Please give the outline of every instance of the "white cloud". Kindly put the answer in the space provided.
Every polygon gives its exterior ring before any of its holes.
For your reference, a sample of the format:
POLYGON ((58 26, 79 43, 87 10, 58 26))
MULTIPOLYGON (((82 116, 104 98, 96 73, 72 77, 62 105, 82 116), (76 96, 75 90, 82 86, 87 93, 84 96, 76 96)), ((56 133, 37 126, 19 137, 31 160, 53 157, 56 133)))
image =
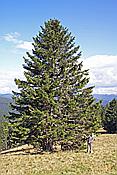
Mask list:
POLYGON ((90 85, 95 85, 94 93, 112 94, 117 94, 117 55, 114 56, 110 55, 95 55, 97 56, 92 56, 87 58, 83 60, 84 62, 83 61, 84 68, 88 68, 89 69, 90 77, 90 85))
POLYGON ((24 49, 28 50, 32 50, 33 46, 32 47, 32 42, 22 41, 21 43, 17 44, 16 48, 24 49))
POLYGON ((15 43, 21 42, 17 39, 20 35, 18 32, 13 32, 15 33, 8 33, 1 37, 3 39, 6 41, 12 42, 15 43))
POLYGON ((96 87, 98 88, 94 88, 94 92, 92 93, 97 94, 113 94, 117 95, 117 87, 96 87))
POLYGON ((1 81, 0 86, 0 93, 10 93, 13 91, 11 90, 16 90, 17 92, 17 86, 15 84, 14 79, 17 78, 23 79, 24 75, 23 77, 23 71, 20 72, 16 71, 0 71, 0 81, 1 79, 0 83, 1 81))
POLYGON ((113 56, 114 55, 96 55, 94 56, 89 57, 84 60, 86 65, 87 66, 91 68, 106 67, 108 67, 109 65, 109 67, 116 63, 117 66, 117 55, 113 56))
POLYGON ((8 42, 11 42, 16 45, 14 46, 18 49, 32 50, 33 46, 32 47, 32 42, 20 40, 19 38, 20 34, 17 32, 13 32, 15 33, 10 33, 6 34, 0 38, 8 42))

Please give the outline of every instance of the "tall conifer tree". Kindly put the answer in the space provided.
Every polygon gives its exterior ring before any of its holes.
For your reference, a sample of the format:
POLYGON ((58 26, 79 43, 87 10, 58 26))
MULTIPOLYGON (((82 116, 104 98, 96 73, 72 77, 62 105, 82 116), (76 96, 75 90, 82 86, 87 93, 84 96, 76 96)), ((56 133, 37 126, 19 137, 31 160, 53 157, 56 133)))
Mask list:
POLYGON ((106 129, 108 133, 117 133, 117 99, 114 99, 110 101, 105 107, 105 109, 103 119, 103 123, 104 129, 106 129))
POLYGON ((69 140, 75 143, 77 139, 80 144, 84 136, 90 132, 97 124, 97 113, 96 109, 98 108, 99 104, 95 103, 95 101, 92 95, 92 91, 93 87, 86 88, 86 86, 89 81, 88 70, 82 70, 83 63, 79 59, 81 55, 79 51, 79 46, 75 46, 74 38, 68 30, 67 28, 63 27, 59 21, 55 19, 50 19, 49 21, 45 22, 44 27, 41 27, 41 30, 36 37, 33 38, 34 42, 33 44, 34 48, 31 54, 27 53, 28 58, 24 58, 25 64, 23 65, 24 71, 25 80, 15 79, 15 82, 18 87, 20 91, 18 93, 13 91, 14 97, 14 102, 12 105, 13 110, 10 114, 9 121, 12 127, 11 134, 11 139, 12 145, 17 145, 28 143, 35 144, 33 145, 39 144, 43 150, 52 150, 53 143, 59 140, 67 143, 69 140))

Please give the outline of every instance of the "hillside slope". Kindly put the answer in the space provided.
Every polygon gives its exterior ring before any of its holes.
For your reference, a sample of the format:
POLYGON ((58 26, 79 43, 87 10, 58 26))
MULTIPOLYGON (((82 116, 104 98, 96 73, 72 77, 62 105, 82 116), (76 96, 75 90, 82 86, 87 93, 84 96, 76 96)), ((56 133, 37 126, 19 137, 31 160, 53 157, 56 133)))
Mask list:
POLYGON ((85 150, 78 152, 71 151, 67 152, 61 152, 61 151, 54 153, 51 154, 47 153, 35 155, 12 155, 10 156, 0 155, 0 161, 1 159, 0 168, 0 175, 53 175, 117 175, 117 168, 116 164, 117 152, 117 136, 116 134, 110 135, 112 134, 102 134, 104 135, 100 135, 95 139, 94 144, 94 153, 90 154, 86 153, 85 150))

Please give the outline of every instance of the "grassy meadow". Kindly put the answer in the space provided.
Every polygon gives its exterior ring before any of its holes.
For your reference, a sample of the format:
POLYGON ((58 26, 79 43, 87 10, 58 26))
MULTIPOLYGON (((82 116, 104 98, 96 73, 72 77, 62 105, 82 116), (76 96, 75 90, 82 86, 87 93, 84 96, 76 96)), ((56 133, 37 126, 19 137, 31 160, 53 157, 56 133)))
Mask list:
POLYGON ((64 152, 60 151, 53 153, 49 153, 30 155, 31 154, 23 155, 0 155, 0 175, 117 175, 117 135, 115 134, 102 134, 95 138, 93 152, 94 153, 90 154, 86 153, 86 149, 79 152, 72 151, 68 151, 64 152))

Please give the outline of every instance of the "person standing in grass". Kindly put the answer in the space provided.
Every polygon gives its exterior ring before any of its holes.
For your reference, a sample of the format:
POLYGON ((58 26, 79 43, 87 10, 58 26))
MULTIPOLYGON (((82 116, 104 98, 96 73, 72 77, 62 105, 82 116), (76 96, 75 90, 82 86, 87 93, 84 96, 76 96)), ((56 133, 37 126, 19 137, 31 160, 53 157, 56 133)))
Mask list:
POLYGON ((93 134, 92 134, 88 136, 87 139, 87 151, 88 153, 92 153, 93 152, 92 147, 94 139, 94 138, 93 134))

